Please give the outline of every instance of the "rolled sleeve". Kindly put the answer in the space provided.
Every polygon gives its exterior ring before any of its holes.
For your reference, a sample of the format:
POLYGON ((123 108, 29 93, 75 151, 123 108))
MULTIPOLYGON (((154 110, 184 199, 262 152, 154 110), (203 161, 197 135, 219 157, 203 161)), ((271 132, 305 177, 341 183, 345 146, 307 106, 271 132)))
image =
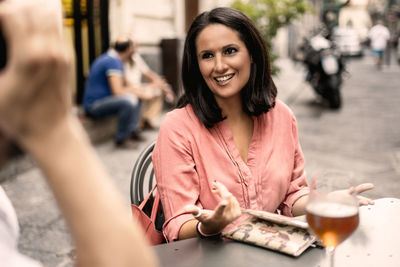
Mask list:
POLYGON ((163 227, 164 235, 168 241, 172 241, 177 240, 181 226, 186 222, 195 218, 190 214, 185 214, 184 210, 185 206, 190 204, 199 205, 199 179, 192 156, 189 136, 182 137, 182 131, 176 125, 176 119, 182 120, 182 118, 171 117, 167 115, 159 133, 155 148, 152 155, 155 174, 166 220, 163 227))
POLYGON ((298 138, 297 121, 293 115, 292 124, 292 128, 293 140, 295 145, 294 164, 293 170, 289 187, 285 201, 281 204, 283 204, 282 211, 284 215, 289 216, 293 216, 292 211, 293 204, 301 197, 305 195, 309 194, 309 188, 307 182, 305 171, 305 161, 304 157, 298 138))
POLYGON ((182 225, 189 221, 194 219, 193 215, 182 212, 182 213, 178 214, 174 216, 164 223, 163 230, 164 237, 166 238, 167 242, 172 242, 178 240, 179 232, 182 225))

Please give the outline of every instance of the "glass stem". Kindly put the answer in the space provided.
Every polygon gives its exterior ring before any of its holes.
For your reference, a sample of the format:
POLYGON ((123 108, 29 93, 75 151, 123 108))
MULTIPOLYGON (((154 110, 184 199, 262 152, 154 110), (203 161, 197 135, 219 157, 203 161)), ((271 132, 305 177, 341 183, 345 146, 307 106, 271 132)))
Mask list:
POLYGON ((326 250, 328 265, 330 267, 334 267, 334 258, 335 248, 337 247, 330 246, 332 247, 327 247, 326 250))

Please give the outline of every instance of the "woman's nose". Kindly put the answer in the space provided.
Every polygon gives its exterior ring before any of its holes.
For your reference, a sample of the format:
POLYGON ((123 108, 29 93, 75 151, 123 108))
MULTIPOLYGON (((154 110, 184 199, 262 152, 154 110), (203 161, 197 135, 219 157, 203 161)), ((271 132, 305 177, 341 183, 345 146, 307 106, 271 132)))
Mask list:
POLYGON ((222 73, 226 71, 227 67, 226 63, 224 61, 223 57, 221 55, 217 55, 215 58, 215 63, 214 68, 215 72, 222 73))

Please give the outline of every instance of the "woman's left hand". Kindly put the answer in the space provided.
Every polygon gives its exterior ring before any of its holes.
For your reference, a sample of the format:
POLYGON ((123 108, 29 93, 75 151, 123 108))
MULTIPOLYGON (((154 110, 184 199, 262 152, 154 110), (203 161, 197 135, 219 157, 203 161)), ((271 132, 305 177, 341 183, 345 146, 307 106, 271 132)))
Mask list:
POLYGON ((330 193, 328 194, 333 194, 343 192, 354 195, 358 200, 360 206, 369 205, 373 205, 374 203, 374 201, 370 199, 360 195, 359 194, 365 191, 370 190, 374 188, 374 185, 371 183, 364 183, 356 186, 353 186, 347 189, 333 191, 330 193))
POLYGON ((370 183, 362 183, 364 184, 360 184, 354 187, 349 188, 348 191, 351 194, 355 194, 359 202, 360 207, 361 206, 368 205, 373 205, 374 203, 375 202, 371 199, 358 195, 361 193, 365 191, 370 190, 374 188, 374 184, 370 183))

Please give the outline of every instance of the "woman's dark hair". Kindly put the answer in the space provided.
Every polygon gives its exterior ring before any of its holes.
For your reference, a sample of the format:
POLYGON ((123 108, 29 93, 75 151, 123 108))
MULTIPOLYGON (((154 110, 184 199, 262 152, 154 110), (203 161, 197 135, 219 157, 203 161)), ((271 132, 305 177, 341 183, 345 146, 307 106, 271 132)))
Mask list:
POLYGON ((222 24, 238 32, 240 39, 244 42, 252 60, 251 69, 249 80, 241 92, 244 113, 245 112, 250 115, 258 116, 262 113, 266 113, 270 108, 274 107, 277 90, 271 76, 270 66, 267 49, 261 35, 249 18, 241 12, 232 8, 222 7, 201 14, 194 20, 187 34, 184 46, 184 50, 182 62, 182 77, 184 93, 177 103, 178 108, 191 104, 195 113, 201 122, 208 128, 223 120, 222 113, 212 93, 205 82, 199 69, 196 48, 196 40, 201 31, 210 24, 222 24))
POLYGON ((131 40, 128 40, 124 41, 116 41, 114 45, 114 49, 119 52, 125 52, 128 48, 132 46, 133 44, 131 40))

